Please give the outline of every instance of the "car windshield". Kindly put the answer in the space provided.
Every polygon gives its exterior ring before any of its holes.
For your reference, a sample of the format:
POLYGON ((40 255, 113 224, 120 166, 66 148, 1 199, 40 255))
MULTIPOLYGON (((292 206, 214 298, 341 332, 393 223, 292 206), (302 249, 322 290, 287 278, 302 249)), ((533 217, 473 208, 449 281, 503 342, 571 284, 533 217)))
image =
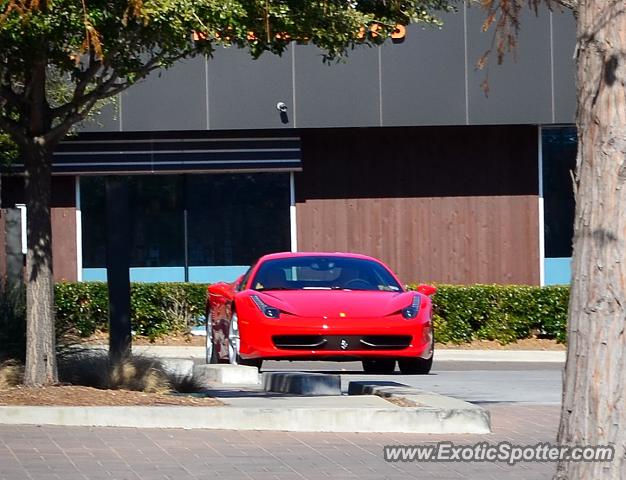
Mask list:
POLYGON ((251 288, 255 290, 304 290, 308 289, 341 290, 401 291, 401 287, 390 272, 382 265, 372 260, 349 257, 323 256, 296 256, 285 258, 267 260, 261 264, 251 284, 251 288))

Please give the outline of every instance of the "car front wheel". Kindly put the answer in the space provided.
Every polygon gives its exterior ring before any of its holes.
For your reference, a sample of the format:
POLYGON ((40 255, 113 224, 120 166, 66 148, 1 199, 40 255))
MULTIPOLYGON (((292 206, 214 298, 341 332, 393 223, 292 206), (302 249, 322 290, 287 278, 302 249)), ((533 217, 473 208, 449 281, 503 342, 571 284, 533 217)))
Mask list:
POLYGON ((431 354, 428 359, 420 358, 421 357, 413 358, 399 359, 398 362, 400 370, 402 374, 411 375, 427 375, 430 371, 432 367, 433 360, 434 354, 434 340, 431 346, 431 354))
POLYGON ((240 341, 238 323, 238 318, 237 313, 233 312, 229 326, 228 341, 228 353, 229 363, 235 365, 239 364, 239 355, 240 341))
POLYGON ((239 358, 238 362, 240 365, 258 367, 256 368, 261 369, 263 361, 264 360, 256 358, 252 359, 244 359, 240 357, 239 358))
POLYGON ((238 321, 238 317, 236 313, 233 313, 229 328, 229 363, 236 365, 253 366, 260 369, 263 361, 262 359, 242 359, 239 353, 240 351, 240 341, 238 321))
POLYGON ((393 359, 369 359, 367 360, 363 360, 362 363, 364 372, 370 374, 390 374, 394 373, 396 361, 393 359))
POLYGON ((206 341, 205 345, 206 349, 206 357, 205 359, 207 364, 213 364, 218 363, 217 354, 213 339, 213 332, 211 316, 210 310, 207 310, 205 317, 206 319, 206 326, 205 324, 206 332, 206 341))

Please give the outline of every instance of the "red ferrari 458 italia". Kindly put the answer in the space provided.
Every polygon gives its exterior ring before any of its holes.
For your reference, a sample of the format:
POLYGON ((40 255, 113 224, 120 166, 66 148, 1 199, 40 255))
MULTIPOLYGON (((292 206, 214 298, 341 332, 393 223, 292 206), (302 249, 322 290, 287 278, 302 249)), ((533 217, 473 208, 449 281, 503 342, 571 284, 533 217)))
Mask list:
POLYGON ((434 345, 431 296, 435 291, 434 286, 422 285, 415 291, 406 291, 391 270, 380 261, 364 255, 337 253, 277 253, 262 257, 241 277, 232 283, 216 283, 208 287, 206 309, 207 363, 227 362, 238 364, 261 366, 263 360, 271 359, 290 360, 361 360, 366 373, 393 373, 397 360, 401 372, 407 374, 427 374, 431 369, 434 345))

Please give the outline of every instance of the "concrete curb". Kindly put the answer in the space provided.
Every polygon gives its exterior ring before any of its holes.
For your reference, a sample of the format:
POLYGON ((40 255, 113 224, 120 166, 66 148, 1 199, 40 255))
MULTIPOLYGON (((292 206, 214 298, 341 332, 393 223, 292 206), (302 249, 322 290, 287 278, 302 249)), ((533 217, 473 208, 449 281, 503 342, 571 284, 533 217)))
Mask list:
POLYGON ((350 432, 464 434, 483 434, 491 432, 485 424, 483 416, 476 412, 472 418, 466 411, 462 414, 455 410, 445 410, 433 408, 409 408, 390 405, 390 408, 245 408, 225 406, 217 407, 66 407, 59 406, 43 407, 0 406, 0 424, 21 425, 46 425, 69 426, 195 429, 254 430, 306 432, 350 432))
MULTIPOLYGON (((224 391, 216 390, 215 397, 223 401, 224 405, 211 407, 159 406, 79 407, 61 406, 0 406, 0 424, 109 427, 255 430, 306 432, 364 432, 397 433, 480 434, 490 433, 490 415, 482 408, 463 401, 420 390, 393 382, 365 382, 350 382, 349 389, 350 395, 320 396, 286 395, 263 395, 258 391, 239 390, 236 386, 224 391), (410 400, 410 406, 404 407, 382 400, 389 397, 410 400)), ((323 390, 339 379, 337 375, 301 374, 293 372, 288 375, 266 375, 267 382, 273 379, 295 385, 299 382, 323 390)))
POLYGON ((350 382, 348 395, 341 395, 341 380, 339 375, 292 372, 267 373, 263 375, 263 388, 270 391, 296 393, 301 395, 261 394, 258 370, 254 367, 227 365, 195 365, 188 359, 168 359, 166 369, 182 377, 192 371, 197 380, 209 384, 206 393, 222 400, 225 405, 210 407, 166 406, 117 406, 83 407, 61 406, 0 406, 0 424, 156 428, 252 430, 311 432, 447 433, 490 433, 490 414, 478 406, 393 382, 350 382), (404 407, 382 400, 389 397, 404 398, 413 402, 404 407), (254 389, 229 386, 234 381, 252 384, 254 389))
POLYGON ((267 372, 262 374, 263 387, 265 391, 302 395, 322 395, 337 396, 341 395, 341 376, 337 374, 303 373, 301 372, 267 372))
POLYGON ((454 418, 455 422, 468 424, 466 428, 481 431, 490 432, 491 425, 490 412, 479 406, 454 398, 422 390, 399 383, 388 381, 373 382, 369 381, 351 381, 348 390, 349 395, 375 395, 382 398, 406 400, 420 408, 432 409, 438 411, 441 418, 454 418))
MULTIPOLYGON (((435 352, 435 361, 456 361, 479 362, 526 362, 549 363, 563 363, 565 360, 566 351, 538 350, 472 350, 450 349, 437 349, 435 352)), ((204 347, 173 346, 152 346, 133 346, 133 353, 164 358, 205 358, 205 351, 204 347)))
POLYGON ((198 384, 207 387, 217 384, 224 385, 260 385, 260 376, 257 367, 225 364, 202 364, 193 366, 193 378, 198 384))

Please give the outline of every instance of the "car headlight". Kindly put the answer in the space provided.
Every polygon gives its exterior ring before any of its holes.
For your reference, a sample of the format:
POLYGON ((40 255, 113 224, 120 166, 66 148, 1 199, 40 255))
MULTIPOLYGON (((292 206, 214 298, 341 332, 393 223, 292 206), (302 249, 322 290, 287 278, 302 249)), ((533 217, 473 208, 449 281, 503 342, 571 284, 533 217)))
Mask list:
POLYGON ((402 316, 406 319, 412 319, 416 318, 419 312, 420 308, 421 300, 419 295, 415 295, 410 306, 406 307, 401 310, 402 316))
POLYGON ((251 295, 251 298, 255 304, 259 309, 267 318, 278 319, 280 316, 280 310, 277 308, 266 304, 259 296, 255 295, 251 295))

